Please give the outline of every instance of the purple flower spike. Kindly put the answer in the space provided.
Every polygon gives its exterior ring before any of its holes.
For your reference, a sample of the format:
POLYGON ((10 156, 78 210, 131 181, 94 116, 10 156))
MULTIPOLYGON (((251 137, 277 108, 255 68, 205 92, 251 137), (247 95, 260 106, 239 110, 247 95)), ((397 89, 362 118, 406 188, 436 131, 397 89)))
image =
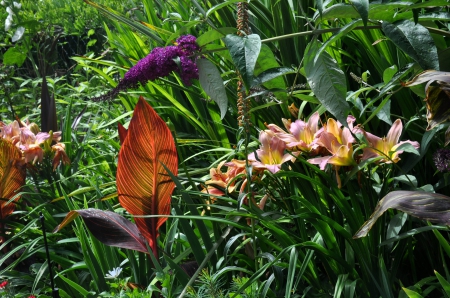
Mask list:
POLYGON ((164 48, 157 47, 153 49, 149 55, 138 61, 136 65, 131 67, 115 88, 103 95, 98 97, 92 98, 93 101, 100 101, 111 100, 121 91, 138 88, 140 85, 144 85, 149 81, 153 81, 158 78, 167 76, 173 71, 178 71, 185 85, 190 86, 192 79, 198 79, 198 70, 195 61, 196 57, 191 57, 201 49, 196 43, 196 38, 191 35, 185 35, 178 38, 176 46, 168 46, 164 48), (180 65, 177 64, 176 59, 179 58, 180 65))
POLYGON ((195 37, 191 35, 186 35, 179 37, 176 41, 177 44, 187 55, 191 55, 200 50, 200 48, 196 43, 196 37, 195 37))
POLYGON ((442 148, 437 150, 433 156, 433 160, 437 168, 440 172, 449 172, 450 170, 450 149, 442 148))
POLYGON ((183 55, 180 59, 181 63, 181 67, 182 71, 180 75, 183 81, 186 86, 190 86, 192 83, 192 79, 198 79, 199 77, 198 69, 196 63, 187 57, 183 55))

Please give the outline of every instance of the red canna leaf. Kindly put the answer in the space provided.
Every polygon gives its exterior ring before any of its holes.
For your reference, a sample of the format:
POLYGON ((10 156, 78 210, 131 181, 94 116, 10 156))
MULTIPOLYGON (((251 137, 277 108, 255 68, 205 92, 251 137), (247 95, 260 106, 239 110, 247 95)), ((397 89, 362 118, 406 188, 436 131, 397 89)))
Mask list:
MULTIPOLYGON (((15 205, 12 201, 8 205, 8 201, 16 195, 16 191, 25 184, 26 170, 26 165, 22 159, 22 155, 19 149, 10 142, 4 139, 0 138, 0 220, 6 217, 14 211, 15 205)), ((16 201, 21 197, 19 196, 13 200, 16 201)))
POLYGON ((61 223, 54 229, 54 233, 59 231, 77 217, 81 216, 91 233, 101 242, 106 245, 135 250, 146 253, 148 252, 146 244, 135 224, 134 224, 127 219, 114 212, 90 208, 88 209, 70 211, 61 223))
MULTIPOLYGON (((163 163, 175 176, 178 171, 178 162, 176 149, 171 132, 165 123, 144 99, 140 97, 119 154, 118 166, 116 178, 119 202, 131 215, 170 215, 170 208, 171 194, 175 185, 164 168, 163 163)), ((145 218, 135 217, 135 221, 139 230, 149 243, 156 257, 157 256, 156 241, 159 227, 168 219, 163 217, 145 218)))

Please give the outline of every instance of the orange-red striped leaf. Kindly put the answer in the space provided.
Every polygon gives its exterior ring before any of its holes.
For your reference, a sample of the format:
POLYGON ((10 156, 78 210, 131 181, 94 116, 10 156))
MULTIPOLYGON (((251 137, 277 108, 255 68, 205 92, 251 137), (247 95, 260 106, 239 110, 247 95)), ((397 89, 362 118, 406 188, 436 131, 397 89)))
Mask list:
MULTIPOLYGON (((132 215, 170 215, 171 195, 175 185, 164 168, 163 164, 176 176, 178 169, 178 162, 176 149, 172 135, 166 124, 141 96, 136 106, 126 136, 119 153, 118 167, 116 180, 119 200, 120 204, 132 215)), ((156 242, 159 228, 168 218, 143 218, 135 217, 135 221, 139 230, 149 243, 153 251, 157 257, 156 242)))
MULTIPOLYGON (((13 202, 9 203, 7 202, 17 194, 16 192, 25 184, 26 168, 24 161, 22 161, 22 155, 19 149, 10 142, 4 139, 0 138, 0 219, 3 219, 14 211, 15 205, 13 202)), ((15 202, 21 197, 17 196, 14 200, 15 202)))

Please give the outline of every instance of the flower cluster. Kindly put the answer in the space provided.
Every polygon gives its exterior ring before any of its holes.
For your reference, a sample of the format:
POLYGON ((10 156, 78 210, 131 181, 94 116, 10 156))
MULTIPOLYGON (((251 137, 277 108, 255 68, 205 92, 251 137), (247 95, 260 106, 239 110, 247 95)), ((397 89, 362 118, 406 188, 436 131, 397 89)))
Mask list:
POLYGON ((41 132, 38 126, 34 123, 29 123, 29 121, 24 122, 15 120, 8 125, 0 121, 0 137, 14 144, 22 152, 24 161, 27 163, 37 164, 35 163, 42 163, 44 155, 44 153, 48 153, 53 158, 52 165, 54 171, 59 164, 59 163, 70 164, 70 160, 65 152, 65 145, 58 142, 61 138, 61 132, 51 132, 49 133, 41 132), (56 142, 57 143, 51 146, 52 142, 56 142))
POLYGON ((157 47, 153 49, 149 55, 138 61, 136 65, 130 68, 122 80, 121 79, 116 87, 104 95, 91 99, 97 101, 109 100, 115 97, 121 91, 136 88, 140 85, 144 85, 149 81, 154 81, 155 79, 167 76, 173 71, 179 72, 184 84, 188 86, 192 84, 192 79, 198 79, 198 69, 195 62, 195 54, 201 49, 196 43, 196 38, 191 35, 185 35, 178 38, 175 46, 168 46, 163 48, 157 47))
MULTIPOLYGON (((373 162, 382 163, 396 163, 400 160, 399 156, 403 151, 400 146, 407 143, 417 149, 421 145, 414 141, 399 141, 403 128, 401 120, 397 119, 393 124, 387 135, 381 138, 366 131, 359 126, 353 126, 356 119, 352 116, 347 117, 347 127, 343 127, 342 123, 330 118, 319 130, 319 115, 316 111, 307 121, 300 120, 292 121, 283 119, 285 130, 273 124, 266 124, 267 129, 260 132, 259 139, 261 145, 259 149, 249 155, 248 159, 252 166, 254 175, 258 175, 265 170, 275 173, 281 170, 281 165, 288 161, 294 161, 300 155, 306 156, 309 163, 318 165, 321 170, 325 170, 327 165, 331 165, 336 171, 336 178, 340 188, 340 179, 338 173, 340 167, 352 167, 365 160, 375 158, 373 162), (353 146, 357 141, 353 135, 363 135, 368 145, 362 149, 362 154, 355 153, 353 146)), ((211 169, 211 180, 207 181, 207 185, 216 185, 229 188, 230 174, 222 174, 220 169, 221 165, 230 166, 229 163, 222 164, 216 169, 211 169)), ((450 150, 435 157, 435 163, 445 165, 446 169, 450 168, 450 150)), ((209 193, 219 195, 224 193, 209 187, 205 190, 209 193)), ((233 161, 233 166, 237 163, 245 163, 242 161, 233 161)), ((231 181, 235 182, 231 176, 231 181)))
POLYGON ((8 284, 8 281, 6 280, 0 283, 0 290, 5 289, 8 284))

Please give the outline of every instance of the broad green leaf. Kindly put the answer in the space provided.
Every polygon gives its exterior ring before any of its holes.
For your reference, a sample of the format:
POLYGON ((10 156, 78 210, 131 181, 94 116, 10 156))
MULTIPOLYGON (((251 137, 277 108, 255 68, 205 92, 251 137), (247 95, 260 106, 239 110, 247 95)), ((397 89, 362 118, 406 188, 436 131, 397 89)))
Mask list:
POLYGON ((1 226, 1 221, 13 212, 15 208, 15 204, 14 202, 20 199, 16 192, 25 184, 26 170, 26 166, 22 158, 22 154, 18 148, 11 142, 5 139, 0 137, 0 224, 1 226), (13 202, 7 202, 13 198, 13 202))
MULTIPOLYGON (((120 204, 133 216, 154 215, 170 215, 170 209, 171 195, 175 185, 165 170, 164 165, 176 176, 178 169, 177 153, 172 135, 166 124, 144 99, 140 97, 129 125, 126 135, 119 153, 116 179, 119 199, 120 204)), ((154 254, 158 259, 156 239, 159 227, 168 219, 164 217, 155 217, 149 218, 135 217, 134 219, 141 234, 147 239, 154 254)))
POLYGON ((226 113, 228 105, 228 100, 223 80, 219 71, 215 65, 210 61, 206 59, 197 59, 197 65, 199 72, 199 80, 200 84, 207 95, 213 99, 217 104, 219 108, 221 115, 221 119, 223 119, 226 113))
POLYGON ((315 54, 321 46, 320 42, 314 40, 307 45, 306 53, 307 53, 304 59, 305 71, 308 83, 315 95, 324 107, 342 123, 347 126, 347 116, 350 108, 346 100, 346 81, 344 73, 339 67, 336 61, 325 51, 318 57, 317 61, 314 62, 315 54))
POLYGON ((361 17, 365 26, 367 26, 368 17, 369 15, 369 1, 367 0, 350 0, 350 2, 355 8, 361 17))
MULTIPOLYGON (((272 51, 268 45, 262 44, 261 48, 255 67, 254 72, 254 76, 257 77, 265 71, 270 69, 280 67, 280 65, 272 51)), ((279 77, 272 80, 264 82, 263 85, 266 89, 274 90, 272 89, 282 89, 284 92, 274 92, 274 95, 283 102, 287 98, 286 91, 286 87, 285 78, 279 77)))
POLYGON ((3 54, 3 64, 8 65, 16 65, 20 68, 25 61, 27 56, 27 53, 23 51, 22 47, 20 47, 16 45, 17 46, 11 47, 3 54))
POLYGON ((196 41, 199 46, 201 47, 205 45, 221 38, 222 38, 228 34, 232 34, 236 32, 236 28, 232 27, 225 27, 223 28, 213 29, 206 32, 198 37, 196 41))
POLYGON ((256 77, 255 77, 254 81, 252 85, 261 85, 271 80, 284 75, 291 73, 295 73, 295 70, 291 68, 285 67, 274 67, 276 68, 271 68, 266 70, 261 73, 256 77))
POLYGON ((54 233, 59 231, 73 220, 79 216, 81 216, 89 231, 101 242, 106 245, 135 250, 148 253, 147 247, 145 241, 141 236, 140 232, 137 226, 119 214, 110 211, 106 211, 90 208, 89 209, 79 210, 74 210, 69 212, 61 223, 54 229, 54 233))
MULTIPOLYGON (((388 21, 392 21, 404 19, 408 19, 412 17, 412 12, 409 11, 404 13, 400 13, 395 10, 400 9, 406 9, 413 5, 413 2, 403 1, 395 1, 397 2, 383 3, 370 3, 368 11, 368 19, 388 21)), ((354 0, 351 4, 339 3, 331 6, 323 11, 322 15, 322 19, 326 20, 335 19, 351 18, 353 19, 361 17, 364 18, 361 14, 360 10, 357 10, 351 5, 355 2, 366 2, 361 0, 354 0)))
POLYGON ((356 19, 341 28, 330 37, 319 49, 316 54, 314 59, 314 63, 316 63, 318 58, 325 49, 337 39, 339 39, 344 35, 345 35, 349 32, 355 27, 356 27, 361 20, 360 19, 356 19))
POLYGON ((380 216, 388 209, 396 209, 418 218, 447 225, 450 225, 450 197, 439 194, 420 191, 394 191, 387 194, 377 205, 374 212, 370 217, 356 233, 353 237, 355 239, 367 236, 370 230, 380 216))
POLYGON ((383 82, 386 84, 391 80, 396 73, 397 73, 398 69, 396 65, 392 65, 391 67, 385 69, 383 73, 383 82))
POLYGON ((261 40, 258 34, 253 34, 244 37, 228 34, 224 39, 225 44, 229 50, 230 54, 235 65, 241 76, 245 86, 248 91, 252 86, 253 81, 254 77, 254 72, 256 61, 260 52, 261 46, 261 40))
POLYGON ((435 46, 434 41, 429 32, 426 28, 409 20, 403 20, 394 23, 390 23, 385 20, 382 24, 382 28, 385 34, 396 46, 402 50, 418 63, 424 70, 432 69, 439 70, 439 63, 436 46, 435 46))

